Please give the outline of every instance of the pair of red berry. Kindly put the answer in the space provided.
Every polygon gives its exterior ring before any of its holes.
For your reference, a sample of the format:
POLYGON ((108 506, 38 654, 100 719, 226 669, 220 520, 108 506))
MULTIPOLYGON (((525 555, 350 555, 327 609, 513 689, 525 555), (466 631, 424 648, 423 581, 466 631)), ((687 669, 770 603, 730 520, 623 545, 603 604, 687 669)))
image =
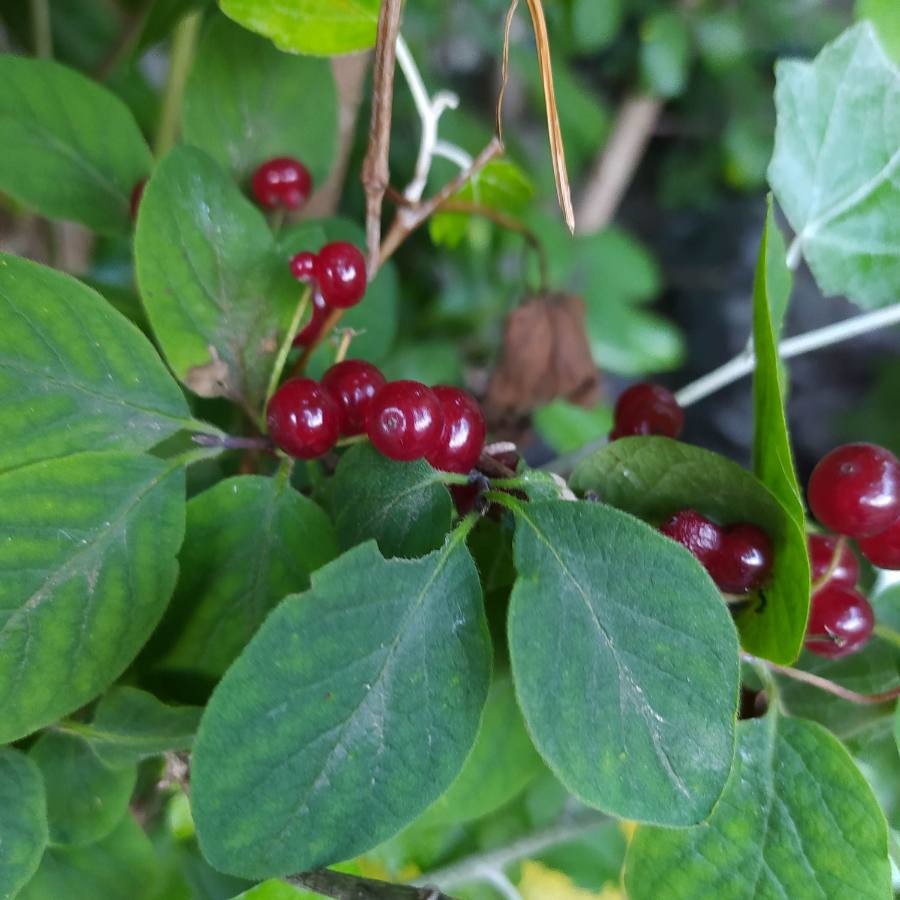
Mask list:
POLYGON ((341 435, 350 436, 366 433, 373 445, 388 458, 403 461, 425 458, 436 469, 467 474, 475 465, 483 448, 486 430, 485 421, 477 402, 466 392, 448 385, 430 388, 418 382, 405 380, 388 382, 375 365, 359 360, 345 360, 331 367, 319 383, 307 378, 290 380, 280 387, 270 401, 267 412, 269 434, 277 446, 291 456, 307 459, 317 457, 332 449, 341 435))
POLYGON ((721 591, 731 594, 744 594, 763 585, 771 573, 774 554, 771 540, 763 530, 749 523, 739 523, 722 527, 693 509, 684 509, 675 514, 659 528, 662 533, 686 547, 706 569, 721 591))
POLYGON ((664 387, 646 382, 631 386, 620 395, 614 409, 614 424, 609 436, 610 442, 622 437, 644 435, 655 435, 676 438, 680 435, 684 425, 684 412, 674 395, 664 387))

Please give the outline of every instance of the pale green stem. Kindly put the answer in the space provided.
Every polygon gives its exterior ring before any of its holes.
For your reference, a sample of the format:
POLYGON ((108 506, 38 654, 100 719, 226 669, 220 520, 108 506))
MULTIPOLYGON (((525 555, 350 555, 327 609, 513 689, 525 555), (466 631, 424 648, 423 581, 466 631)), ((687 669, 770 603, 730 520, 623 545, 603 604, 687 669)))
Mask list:
POLYGON ((176 26, 171 48, 168 75, 164 91, 154 151, 157 158, 161 158, 174 146, 179 129, 184 90, 193 60, 194 52, 202 20, 202 12, 197 11, 188 15, 176 26))

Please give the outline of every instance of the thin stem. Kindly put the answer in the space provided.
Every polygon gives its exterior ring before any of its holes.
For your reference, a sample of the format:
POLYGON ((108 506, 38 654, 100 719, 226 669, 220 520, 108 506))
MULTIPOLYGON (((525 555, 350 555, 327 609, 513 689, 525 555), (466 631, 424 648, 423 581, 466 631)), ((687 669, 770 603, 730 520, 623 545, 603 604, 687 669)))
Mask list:
POLYGON ((881 639, 891 643, 900 648, 900 632, 886 625, 880 623, 875 625, 874 630, 874 634, 881 639))
POLYGON ((480 872, 480 879, 492 885, 504 898, 504 900, 522 900, 521 894, 517 888, 507 876, 501 871, 485 867, 480 872))
POLYGON ((363 433, 363 434, 354 435, 340 438, 337 442, 335 446, 340 448, 368 442, 369 439, 367 435, 363 433))
POLYGON ((274 361, 267 389, 264 408, 268 408, 268 403, 277 388, 295 337, 311 300, 311 286, 307 285, 304 289, 299 300, 290 324, 274 361))
POLYGON ((271 440, 265 437, 248 437, 225 435, 197 434, 193 436, 194 443, 204 447, 216 447, 226 450, 257 450, 274 451, 274 446, 271 440))
POLYGON ((168 75, 164 91, 160 116, 154 149, 157 158, 164 156, 175 143, 179 128, 184 90, 193 59, 195 47, 203 16, 201 11, 188 14, 175 29, 171 50, 168 75))
POLYGON ((352 328, 346 328, 342 332, 335 357, 335 364, 345 360, 351 344, 352 340, 356 333, 352 328))
POLYGON ((53 55, 52 27, 49 0, 30 0, 30 7, 34 54, 37 58, 50 59, 53 55))

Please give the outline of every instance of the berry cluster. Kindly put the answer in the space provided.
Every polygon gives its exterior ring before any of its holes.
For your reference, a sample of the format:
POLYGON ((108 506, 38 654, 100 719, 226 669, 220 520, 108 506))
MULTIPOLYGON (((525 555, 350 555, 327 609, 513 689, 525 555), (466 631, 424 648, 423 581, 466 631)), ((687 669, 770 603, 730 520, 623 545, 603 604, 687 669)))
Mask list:
POLYGON ((279 448, 293 457, 308 459, 318 457, 334 447, 339 438, 365 434, 380 452, 393 460, 408 461, 424 458, 436 469, 466 474, 475 466, 483 448, 486 430, 485 421, 477 402, 465 391, 449 386, 428 387, 418 382, 406 380, 388 382, 375 365, 359 360, 345 360, 332 366, 318 382, 308 378, 293 379, 284 383, 271 398, 267 412, 269 435, 279 448))
POLYGON ((310 196, 312 189, 312 178, 307 168, 299 161, 290 157, 278 157, 263 162, 255 171, 251 180, 251 187, 254 197, 261 206, 270 210, 282 209, 294 211, 300 208, 310 196))

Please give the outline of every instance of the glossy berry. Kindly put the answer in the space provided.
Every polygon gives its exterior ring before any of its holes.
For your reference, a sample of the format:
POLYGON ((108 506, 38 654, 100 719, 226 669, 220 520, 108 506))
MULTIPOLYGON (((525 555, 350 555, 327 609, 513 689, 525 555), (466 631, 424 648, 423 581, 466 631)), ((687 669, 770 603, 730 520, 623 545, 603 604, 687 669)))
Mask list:
POLYGON ((258 203, 266 209, 283 208, 289 210, 295 210, 301 207, 309 197, 312 189, 312 180, 309 172, 305 166, 297 160, 289 157, 278 157, 262 163, 257 169, 252 178, 252 191, 258 203))
POLYGON ((444 422, 442 434, 437 447, 426 455, 427 461, 436 469, 449 472, 466 473, 475 467, 483 450, 486 433, 485 419, 476 400, 464 390, 448 386, 437 386, 432 389, 440 402, 444 422))
POLYGON ((294 347, 308 346, 316 340, 328 316, 329 310, 319 291, 313 290, 312 314, 310 320, 296 335, 293 342, 294 347))
POLYGON ((813 472, 808 485, 808 499, 813 513, 820 522, 834 532, 857 538, 872 536, 887 529, 900 515, 900 461, 886 449, 868 443, 855 443, 841 446, 833 450, 820 460, 813 472))
POLYGON ((326 371, 322 378, 322 384, 329 392, 341 408, 342 418, 342 433, 349 436, 363 433, 366 428, 366 418, 373 396, 385 385, 386 380, 378 368, 367 362, 360 360, 344 360, 334 365, 326 371))
POLYGON ((293 256, 290 262, 291 273, 295 279, 303 283, 311 283, 314 278, 316 259, 316 255, 307 251, 302 251, 293 256))
POLYGON ((379 390, 371 401, 367 418, 366 430, 370 440, 379 451, 391 459, 406 461, 421 458, 438 447, 443 428, 443 415, 440 402, 434 392, 423 384, 413 381, 401 380, 388 383, 379 390))
POLYGON ((316 259, 315 277, 326 302, 329 306, 342 309, 352 307, 361 301, 366 291, 367 280, 365 259, 357 247, 352 244, 344 242, 335 242, 326 245, 320 250, 316 259))
POLYGON ((884 531, 876 535, 859 540, 858 545, 861 551, 868 561, 880 568, 892 570, 900 570, 900 518, 884 531))
POLYGON ((807 649, 823 657, 838 658, 846 656, 861 648, 869 640, 874 628, 874 614, 866 598, 858 592, 842 585, 830 582, 813 594, 809 621, 805 642, 807 649))
POLYGON ((685 547, 707 568, 709 563, 721 550, 723 535, 719 526, 693 509, 686 509, 677 513, 660 526, 660 532, 685 547))
POLYGON ((859 562, 847 543, 832 535, 810 534, 808 538, 808 547, 812 584, 818 584, 828 575, 827 582, 840 584, 850 588, 855 587, 859 577, 859 562))
POLYGON ((731 594, 742 594, 763 585, 771 572, 773 562, 774 552, 771 541, 767 534, 756 526, 748 523, 742 523, 725 527, 722 532, 722 541, 718 552, 712 555, 706 567, 716 584, 723 592, 731 594))
POLYGON ((322 455, 334 446, 340 434, 341 416, 339 407, 328 391, 312 379, 300 378, 287 381, 275 393, 268 404, 267 417, 269 435, 278 447, 291 456, 303 459, 311 459, 322 455))
POLYGON ((640 383, 629 388, 620 395, 616 404, 614 414, 614 426, 610 436, 610 440, 633 435, 658 435, 675 438, 681 433, 684 423, 684 413, 673 394, 663 387, 649 383, 640 383))
POLYGON ((139 207, 146 185, 148 179, 140 179, 134 186, 130 195, 130 214, 132 221, 136 221, 139 207))

